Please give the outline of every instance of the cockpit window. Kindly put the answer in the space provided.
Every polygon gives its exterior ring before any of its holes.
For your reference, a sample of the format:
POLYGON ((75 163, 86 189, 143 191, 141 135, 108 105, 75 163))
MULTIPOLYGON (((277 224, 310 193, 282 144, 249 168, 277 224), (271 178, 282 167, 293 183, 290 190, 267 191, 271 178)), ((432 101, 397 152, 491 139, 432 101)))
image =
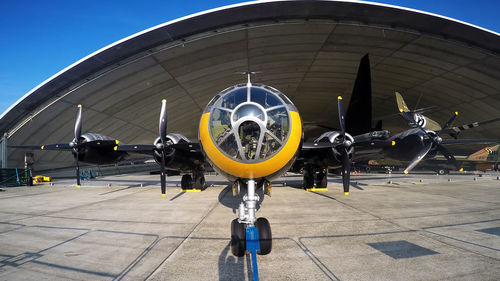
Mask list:
POLYGON ((216 95, 216 96, 212 98, 213 99, 209 102, 208 106, 212 106, 220 97, 220 95, 216 95))
POLYGON ((263 89, 259 88, 253 88, 251 92, 251 101, 257 103, 261 105, 265 108, 273 107, 282 104, 282 102, 277 98, 275 94, 263 89))
POLYGON ((269 132, 282 142, 284 142, 288 134, 289 128, 289 122, 288 113, 285 106, 268 112, 268 121, 267 128, 269 132))
POLYGON ((215 106, 231 109, 233 109, 238 105, 243 102, 246 102, 248 98, 247 89, 248 88, 237 88, 236 90, 232 91, 227 94, 215 104, 217 105, 215 106))
POLYGON ((245 86, 239 86, 221 93, 220 96, 213 105, 211 109, 210 122, 210 132, 212 139, 217 147, 228 156, 237 161, 253 163, 266 160, 278 153, 286 142, 290 131, 290 117, 287 105, 288 99, 284 100, 279 91, 268 89, 262 86, 254 86, 249 89, 245 86))
POLYGON ((223 110, 217 108, 212 111, 210 124, 210 128, 211 134, 216 144, 220 144, 227 136, 232 133, 231 129, 232 129, 230 117, 231 113, 229 111, 223 110))

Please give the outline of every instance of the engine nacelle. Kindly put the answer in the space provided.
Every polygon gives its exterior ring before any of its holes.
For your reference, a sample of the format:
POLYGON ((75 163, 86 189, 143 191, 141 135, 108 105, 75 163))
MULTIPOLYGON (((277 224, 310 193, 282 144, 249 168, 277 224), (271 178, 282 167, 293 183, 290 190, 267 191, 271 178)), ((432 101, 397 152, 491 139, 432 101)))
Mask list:
MULTIPOLYGON (((168 133, 170 134, 167 134, 167 141, 166 146, 173 145, 171 144, 185 143, 189 143, 190 141, 188 138, 181 134, 172 133, 168 133)), ((166 158, 166 164, 168 164, 173 158, 175 153, 175 149, 173 148, 169 148, 165 150, 166 158)), ((156 162, 160 165, 161 161, 161 155, 158 151, 154 151, 154 158, 156 162)), ((161 140, 159 136, 153 143, 155 146, 160 143, 161 143, 161 140)))
MULTIPOLYGON (((78 160, 82 162, 90 163, 95 164, 109 164, 116 163, 124 159, 127 154, 123 152, 116 151, 113 149, 116 144, 116 139, 106 136, 100 134, 90 133, 86 133, 81 135, 80 142, 83 144, 91 142, 97 142, 98 145, 100 140, 101 141, 100 145, 93 146, 83 145, 78 149, 78 160)), ((73 156, 76 157, 76 153, 72 151, 73 156)))
MULTIPOLYGON (((336 159, 337 159, 340 163, 341 159, 340 157, 341 153, 337 148, 343 148, 342 144, 345 141, 341 135, 341 131, 329 131, 324 133, 314 141, 317 142, 329 142, 335 145, 332 148, 332 150, 336 159)), ((352 145, 348 147, 348 154, 350 159, 352 159, 353 151, 354 153, 354 148, 352 145)), ((354 143, 354 139, 350 134, 346 133, 345 134, 346 140, 351 142, 350 143, 354 143)))

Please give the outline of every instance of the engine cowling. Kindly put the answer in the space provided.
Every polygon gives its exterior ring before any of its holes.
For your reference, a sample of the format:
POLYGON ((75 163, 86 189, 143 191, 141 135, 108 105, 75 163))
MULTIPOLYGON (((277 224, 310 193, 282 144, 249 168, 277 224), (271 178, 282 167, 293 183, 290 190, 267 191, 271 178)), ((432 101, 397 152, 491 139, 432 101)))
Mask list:
MULTIPOLYGON (((171 144, 185 143, 189 143, 190 141, 188 138, 181 134, 172 133, 168 133, 170 134, 167 134, 167 141, 166 146, 173 145, 171 144)), ((166 158, 166 164, 167 164, 172 161, 172 160, 175 155, 175 149, 173 148, 168 148, 165 150, 166 158)), ((161 154, 157 151, 155 150, 154 154, 154 158, 157 163, 160 164, 161 162, 161 154)), ((153 143, 155 146, 160 143, 161 143, 161 140, 159 136, 153 143)))
MULTIPOLYGON (((78 149, 78 160, 82 162, 90 163, 95 164, 110 164, 115 163, 122 160, 126 156, 126 152, 118 152, 113 149, 116 144, 116 139, 104 135, 92 133, 86 133, 81 135, 79 140, 82 145, 78 149)), ((76 157, 75 151, 72 151, 73 156, 76 157)))
MULTIPOLYGON (((344 148, 343 147, 344 139, 342 136, 340 131, 329 131, 324 133, 314 141, 317 142, 329 142, 335 145, 332 147, 333 155, 335 156, 336 160, 340 162, 341 160, 341 154, 340 149, 344 148)), ((352 157, 354 152, 354 148, 351 144, 347 149, 350 160, 352 157)), ((352 145, 354 142, 354 138, 350 135, 351 134, 345 133, 345 137, 347 141, 349 141, 352 145)))

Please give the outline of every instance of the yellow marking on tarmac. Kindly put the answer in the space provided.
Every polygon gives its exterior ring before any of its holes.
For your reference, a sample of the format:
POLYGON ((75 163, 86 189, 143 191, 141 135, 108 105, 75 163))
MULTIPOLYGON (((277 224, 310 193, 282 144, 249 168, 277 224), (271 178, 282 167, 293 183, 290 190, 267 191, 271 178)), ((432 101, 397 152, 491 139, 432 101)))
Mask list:
POLYGON ((180 192, 201 192, 201 189, 181 189, 180 192))
POLYGON ((306 191, 328 191, 328 188, 320 188, 315 187, 311 188, 307 188, 306 191))

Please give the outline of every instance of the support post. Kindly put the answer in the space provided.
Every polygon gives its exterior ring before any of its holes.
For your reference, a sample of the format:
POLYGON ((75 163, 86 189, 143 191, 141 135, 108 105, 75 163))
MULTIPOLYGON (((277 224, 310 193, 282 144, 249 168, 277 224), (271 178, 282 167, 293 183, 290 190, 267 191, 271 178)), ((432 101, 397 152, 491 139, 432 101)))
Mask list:
POLYGON ((7 168, 7 161, 8 153, 7 148, 8 134, 6 133, 4 133, 3 138, 2 136, 0 151, 1 149, 1 168, 7 168))

